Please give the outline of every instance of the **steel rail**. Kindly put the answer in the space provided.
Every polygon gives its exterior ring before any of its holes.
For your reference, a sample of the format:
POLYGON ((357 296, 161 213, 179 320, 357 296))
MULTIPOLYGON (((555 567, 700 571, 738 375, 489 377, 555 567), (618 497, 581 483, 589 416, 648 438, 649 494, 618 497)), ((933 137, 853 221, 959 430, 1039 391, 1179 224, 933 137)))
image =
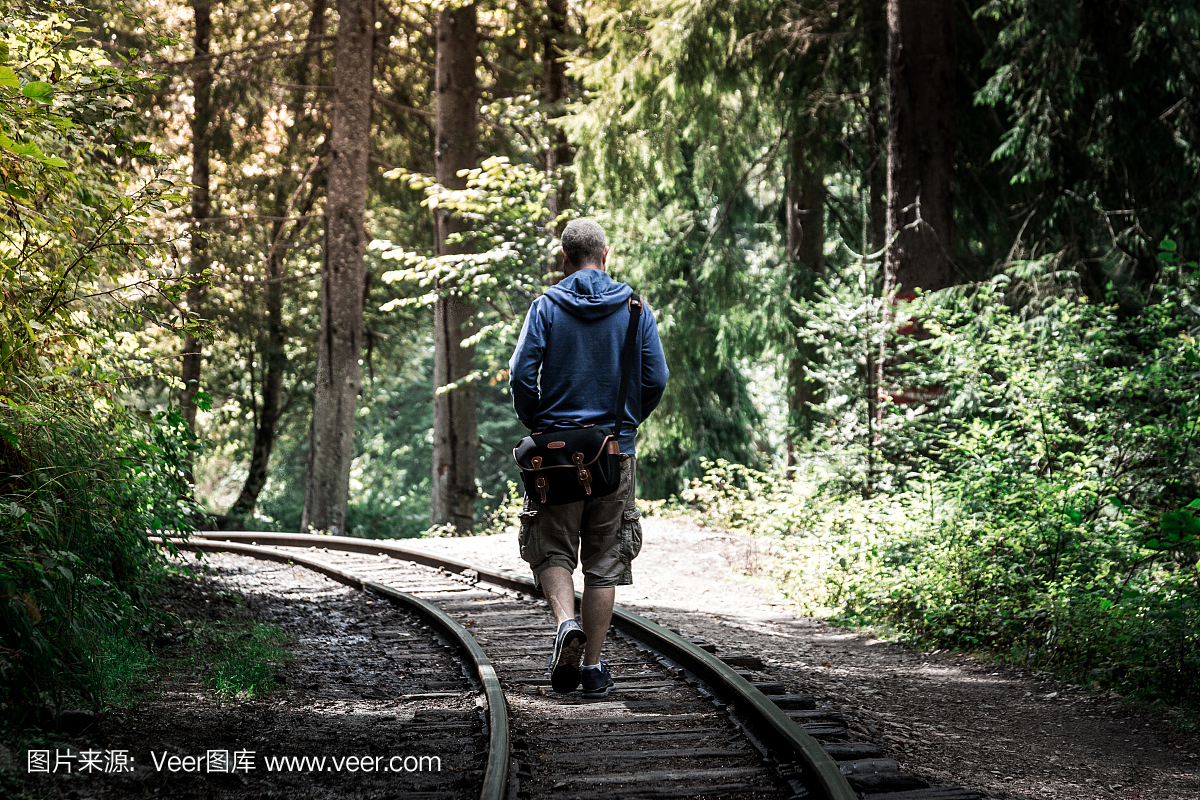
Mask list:
MULTIPOLYGON (((496 671, 480 645, 465 628, 434 604, 381 583, 357 575, 321 561, 261 545, 211 540, 207 537, 192 536, 185 540, 174 538, 151 537, 151 540, 185 549, 235 553, 265 560, 301 565, 341 583, 376 594, 422 617, 467 655, 484 689, 488 708, 489 749, 479 800, 505 800, 508 788, 508 773, 511 755, 511 744, 506 701, 496 671)), ((326 540, 332 537, 314 537, 326 540)))
MULTIPOLYGON (((842 773, 837 763, 820 744, 756 687, 719 659, 678 634, 618 605, 614 607, 613 620, 623 632, 664 655, 695 675, 734 704, 755 726, 755 732, 778 753, 790 754, 792 761, 801 767, 801 779, 825 800, 858 800, 859 796, 842 773)), ((351 537, 271 532, 236 533, 228 532, 203 532, 192 535, 209 541, 254 542, 278 546, 326 548, 372 555, 384 555, 462 574, 471 573, 480 580, 514 591, 537 596, 541 594, 531 578, 458 559, 433 554, 389 540, 373 540, 351 537)))

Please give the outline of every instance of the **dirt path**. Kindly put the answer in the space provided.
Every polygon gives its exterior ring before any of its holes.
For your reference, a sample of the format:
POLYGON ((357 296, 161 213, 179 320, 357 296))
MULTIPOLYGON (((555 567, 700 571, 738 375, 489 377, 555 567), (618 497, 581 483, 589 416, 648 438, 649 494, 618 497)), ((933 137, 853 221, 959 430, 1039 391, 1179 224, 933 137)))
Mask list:
MULTIPOLYGON (((860 729, 859 736, 880 743, 893 756, 932 783, 957 784, 1000 798, 1120 798, 1124 800, 1200 800, 1200 745, 1153 718, 1121 704, 960 655, 925 653, 827 625, 822 621, 800 615, 744 577, 756 569, 757 553, 752 541, 676 520, 644 519, 645 545, 634 566, 634 586, 618 589, 618 602, 655 620, 717 643, 726 652, 758 652, 774 675, 795 691, 810 693, 839 704, 860 729)), ((524 572, 526 567, 517 554, 515 533, 484 537, 424 540, 414 543, 429 550, 524 572)))

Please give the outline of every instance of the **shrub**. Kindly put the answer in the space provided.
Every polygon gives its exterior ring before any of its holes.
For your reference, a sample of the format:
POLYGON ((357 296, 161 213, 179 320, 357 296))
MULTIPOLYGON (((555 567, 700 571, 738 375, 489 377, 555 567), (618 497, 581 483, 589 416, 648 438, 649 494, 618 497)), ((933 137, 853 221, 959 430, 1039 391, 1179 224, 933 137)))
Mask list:
POLYGON ((927 299, 912 307, 931 337, 911 344, 907 360, 894 366, 903 386, 943 386, 945 393, 938 404, 891 414, 879 447, 890 469, 888 490, 862 491, 858 480, 847 480, 837 453, 820 453, 792 481, 717 461, 680 498, 713 521, 775 538, 775 575, 786 592, 808 609, 855 622, 886 623, 924 644, 984 649, 1022 664, 1060 669, 1079 680, 1194 707, 1200 702, 1200 515, 1200 441, 1200 349, 1195 338, 1200 314, 1200 276, 1195 263, 1181 263, 1166 241, 1162 275, 1137 313, 1122 312, 1115 302, 1063 292, 1032 315, 1006 304, 1007 276, 958 295, 927 299))
POLYGON ((178 299, 183 287, 172 246, 155 236, 150 216, 187 196, 178 192, 136 134, 142 124, 133 100, 154 76, 117 64, 76 21, 87 14, 74 0, 48 5, 29 4, 0 19, 0 196, 6 211, 0 215, 0 511, 0 715, 21 717, 39 704, 80 700, 96 706, 119 693, 123 682, 145 664, 146 652, 136 636, 148 623, 147 596, 152 587, 154 551, 147 536, 159 528, 187 529, 193 516, 185 478, 195 442, 177 413, 135 410, 137 398, 163 389, 155 354, 146 352, 148 319, 165 331, 175 325, 157 304, 178 299))
POLYGON ((96 706, 121 693, 121 676, 137 670, 140 631, 150 620, 148 607, 157 574, 151 567, 156 555, 148 536, 158 530, 185 530, 195 517, 184 474, 192 440, 177 413, 143 417, 116 406, 97 411, 94 398, 84 394, 69 398, 40 395, 0 407, 0 482, 0 686, 0 708, 21 715, 36 705, 77 700, 96 706))

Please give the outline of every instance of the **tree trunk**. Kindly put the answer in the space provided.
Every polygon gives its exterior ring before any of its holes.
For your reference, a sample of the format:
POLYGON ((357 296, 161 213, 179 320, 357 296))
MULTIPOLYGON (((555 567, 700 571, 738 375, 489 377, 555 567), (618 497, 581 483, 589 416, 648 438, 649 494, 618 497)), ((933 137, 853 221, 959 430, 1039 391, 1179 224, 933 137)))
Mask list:
MULTIPOLYGON (((815 294, 816 279, 824 271, 824 162, 820 149, 820 127, 811 127, 803 132, 793 129, 790 135, 788 179, 785 189, 786 204, 787 247, 792 266, 790 295, 794 303, 812 299, 815 294)), ((821 384, 807 374, 808 368, 817 362, 818 355, 815 347, 797 336, 793 344, 793 354, 789 361, 788 384, 789 429, 787 443, 788 466, 796 466, 798 442, 810 438, 815 418, 813 407, 819 400, 821 384)), ((807 318, 793 310, 792 323, 798 331, 807 324, 807 318)))
POLYGON ((867 129, 869 156, 866 163, 868 195, 867 252, 876 253, 883 249, 887 239, 887 205, 886 201, 887 181, 887 127, 884 120, 887 92, 887 17, 885 4, 872 4, 869 10, 870 17, 867 22, 867 129))
MULTIPOLYGON (((568 0, 548 0, 548 19, 544 34, 544 100, 549 110, 549 119, 556 119, 562 116, 564 111, 561 105, 567 97, 568 86, 565 65, 561 59, 566 45, 568 0)), ((557 126, 551 126, 550 143, 546 157, 546 174, 552 174, 556 169, 570 165, 572 158, 571 151, 565 132, 557 126)), ((562 226, 556 223, 558 215, 571 204, 572 187, 568 177, 564 174, 555 192, 548 197, 551 225, 555 235, 561 233, 562 226)))
MULTIPOLYGON (((264 290, 267 319, 266 343, 262 353, 265 364, 261 405, 258 414, 248 473, 239 496, 230 509, 228 516, 232 518, 243 518, 252 514, 269 473, 269 461, 275 440, 277 426, 280 416, 283 380, 288 361, 286 354, 286 333, 282 317, 283 295, 283 254, 273 251, 268 257, 266 284, 264 290)), ((282 231, 283 221, 277 221, 274 241, 278 241, 282 231)))
POLYGON ((885 296, 912 292, 918 288, 929 291, 945 288, 957 282, 953 263, 955 240, 953 177, 955 144, 954 115, 956 61, 954 0, 888 0, 888 194, 887 237, 890 244, 885 261, 885 296), (917 201, 921 223, 911 228, 905 227, 917 220, 917 201))
MULTIPOLYGON (((475 413, 475 388, 471 382, 443 392, 440 388, 460 381, 472 372, 474 348, 460 345, 473 331, 474 309, 466 293, 437 300, 434 315, 434 387, 434 429, 431 516, 434 525, 452 524, 459 536, 473 532, 476 494, 475 479, 478 443, 475 413)), ((474 4, 456 8, 444 8, 438 13, 436 71, 436 180, 441 186, 464 189, 466 179, 458 176, 457 171, 475 167, 477 138, 476 108, 478 92, 475 70, 477 51, 477 18, 474 4)), ((469 252, 470 243, 447 245, 447 236, 467 230, 466 222, 438 208, 435 215, 438 254, 469 252)))
MULTIPOLYGON (((874 254, 884 250, 888 240, 887 173, 887 151, 888 131, 884 116, 887 98, 888 54, 888 28, 886 4, 875 4, 870 7, 867 34, 868 69, 867 128, 870 157, 867 164, 868 206, 865 251, 874 254)), ((872 331, 877 321, 870 311, 864 321, 866 360, 867 442, 867 476, 863 491, 866 498, 871 495, 874 479, 878 432, 881 428, 880 388, 882 384, 883 344, 872 331)), ((870 296, 878 296, 883 282, 879 273, 873 272, 870 296)))
MULTIPOLYGON (((265 369, 260 406, 247 476, 239 495, 227 514, 230 519, 244 518, 252 514, 269 474, 269 462, 275 441, 281 410, 283 379, 288 363, 286 348, 288 334, 283 322, 283 285, 287 247, 282 242, 286 222, 280 218, 272 227, 272 243, 267 258, 264 294, 267 322, 265 345, 262 349, 265 369)), ((314 0, 305 50, 298 60, 294 76, 295 86, 307 87, 310 64, 317 54, 318 38, 324 32, 326 0, 314 0)), ((293 124, 288 130, 286 150, 288 168, 295 161, 305 135, 312 126, 305 113, 305 88, 294 91, 292 104, 293 124)), ((294 206, 294 198, 302 189, 306 175, 298 186, 291 188, 289 180, 281 177, 276 190, 275 217, 288 218, 294 206), (292 201, 284 200, 292 194, 292 201)), ((298 236, 307 225, 307 221, 296 221, 292 239, 298 236)), ((310 192, 309 203, 314 195, 310 192)))
MULTIPOLYGON (((210 215, 210 152, 213 115, 211 93, 213 80, 211 60, 202 58, 210 53, 212 29, 211 0, 193 0, 194 22, 194 56, 197 60, 193 81, 194 111, 190 124, 192 145, 191 210, 193 219, 190 240, 189 284, 186 294, 189 315, 197 315, 204 296, 203 275, 210 267, 207 236, 203 223, 210 215)), ((180 399, 183 415, 190 429, 194 431, 197 409, 193 399, 199 390, 203 355, 201 342, 194 334, 186 333, 184 340, 181 369, 181 376, 184 386, 180 399)))
POLYGON ((338 0, 339 11, 325 216, 325 248, 322 275, 320 330, 309 448, 307 483, 302 526, 344 534, 348 501, 348 484, 353 451, 356 403, 361 381, 359 361, 363 336, 363 308, 365 229, 364 222, 369 151, 375 12, 375 0, 338 0))
POLYGON ((882 116, 882 93, 877 86, 871 92, 868 98, 868 132, 871 149, 874 158, 868 162, 868 219, 867 223, 868 237, 868 252, 877 253, 883 248, 887 240, 887 212, 886 189, 887 184, 885 140, 887 135, 882 116))

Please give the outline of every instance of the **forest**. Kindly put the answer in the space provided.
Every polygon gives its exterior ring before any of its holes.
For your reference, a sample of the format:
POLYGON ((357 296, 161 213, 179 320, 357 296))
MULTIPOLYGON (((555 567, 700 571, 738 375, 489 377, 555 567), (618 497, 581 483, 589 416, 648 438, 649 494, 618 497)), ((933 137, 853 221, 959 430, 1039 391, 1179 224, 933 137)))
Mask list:
POLYGON ((366 538, 469 536, 511 526, 521 493, 510 451, 524 433, 508 393, 508 362, 530 302, 563 275, 557 237, 572 218, 593 217, 607 230, 612 276, 633 286, 655 312, 671 376, 662 404, 638 434, 639 494, 645 513, 681 514, 770 542, 770 580, 805 611, 933 647, 958 648, 1061 674, 1079 684, 1196 710, 1200 690, 1200 3, 1189 0, 447 0, 32 0, 0 7, 0 698, 5 715, 69 696, 102 705, 148 659, 144 624, 161 569, 152 533, 197 530, 321 531, 366 538))

